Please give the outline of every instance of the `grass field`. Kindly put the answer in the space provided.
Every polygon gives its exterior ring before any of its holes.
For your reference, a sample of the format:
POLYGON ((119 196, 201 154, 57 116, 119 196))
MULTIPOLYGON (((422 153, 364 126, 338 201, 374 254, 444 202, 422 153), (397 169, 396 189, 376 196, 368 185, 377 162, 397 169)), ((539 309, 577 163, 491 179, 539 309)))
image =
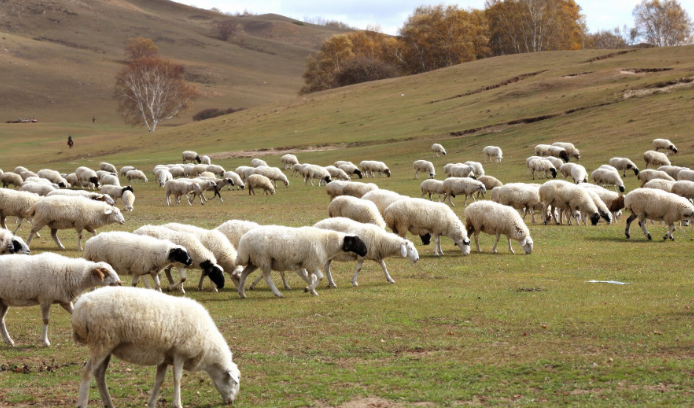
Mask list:
MULTIPOLYGON (((692 228, 677 228, 674 242, 648 241, 636 226, 629 241, 624 238, 624 216, 616 225, 589 227, 529 225, 536 248, 531 256, 508 254, 503 237, 497 255, 491 254, 492 236, 481 236, 482 252, 463 257, 449 239, 443 239, 445 256, 438 258, 416 238, 421 260, 414 266, 396 258, 385 261, 396 283, 387 285, 378 264, 366 264, 356 288, 349 285, 355 264, 334 264, 337 289, 318 288, 319 298, 304 294, 299 278, 289 277, 294 290, 281 290, 286 298, 277 300, 263 283, 242 301, 229 284, 218 295, 195 289, 195 273, 187 282, 187 295, 204 303, 226 337, 243 374, 238 406, 560 406, 691 406, 694 372, 692 322, 694 299, 691 262, 692 228), (623 281, 630 285, 587 283, 591 279, 623 281)), ((486 172, 505 182, 532 181, 525 174, 525 161, 535 143, 561 141, 575 142, 583 155, 580 163, 590 170, 614 156, 627 156, 642 166, 641 156, 654 137, 666 137, 676 143, 681 153, 672 158, 674 165, 694 166, 691 138, 693 88, 623 100, 622 92, 694 74, 694 47, 638 51, 590 63, 583 62, 608 51, 591 51, 496 58, 413 77, 350 87, 151 134, 115 126, 88 127, 65 122, 31 125, 0 125, 4 171, 22 163, 34 171, 47 166, 64 172, 105 160, 118 165, 134 164, 149 173, 154 164, 177 162, 183 149, 192 148, 203 154, 219 154, 212 161, 232 170, 256 154, 278 167, 282 151, 248 152, 254 149, 295 147, 300 161, 326 165, 337 160, 381 159, 390 165, 394 177, 375 179, 379 187, 419 197, 419 181, 412 180, 411 162, 420 158, 434 161, 441 180, 445 162, 482 160, 481 147, 499 144, 504 150, 504 163, 485 165, 486 172), (548 71, 505 86, 433 104, 426 103, 496 84, 520 74, 548 71), (606 103, 610 104, 525 124, 507 123, 606 103), (65 150, 63 132, 74 129, 82 131, 75 150, 65 150), (442 142, 450 155, 433 160, 428 149, 433 141, 442 142), (674 67, 673 71, 622 75, 622 69, 674 67), (562 75, 589 71, 595 73, 566 79, 562 75), (458 137, 451 132, 485 128, 458 137)), ((49 333, 51 348, 40 347, 41 320, 38 308, 12 308, 5 320, 16 347, 0 346, 0 406, 74 406, 86 349, 72 344, 69 316, 57 307, 53 312, 49 333)), ((106 228, 132 231, 142 225, 177 221, 212 228, 229 219, 247 219, 267 224, 310 225, 326 217, 328 198, 322 187, 310 187, 291 177, 290 188, 279 187, 275 196, 248 196, 246 191, 223 192, 226 201, 166 208, 162 191, 153 182, 135 185, 135 212, 126 215, 126 226, 106 228)), ((143 406, 153 382, 154 370, 113 361, 107 377, 116 406, 143 406)), ((217 406, 220 401, 206 375, 187 373, 183 381, 183 403, 188 406, 217 406)), ((75 231, 61 231, 60 236, 70 256, 77 256, 75 231)), ((48 233, 32 243, 32 252, 56 251, 48 233)), ((171 405, 172 389, 170 372, 159 401, 162 407, 171 405)), ((663 236, 666 227, 648 224, 653 237, 663 236)), ((638 186, 632 173, 625 180, 629 192, 638 186)), ((92 406, 101 404, 95 387, 91 390, 92 406)), ((462 201, 456 200, 456 214, 464 215, 462 201)))

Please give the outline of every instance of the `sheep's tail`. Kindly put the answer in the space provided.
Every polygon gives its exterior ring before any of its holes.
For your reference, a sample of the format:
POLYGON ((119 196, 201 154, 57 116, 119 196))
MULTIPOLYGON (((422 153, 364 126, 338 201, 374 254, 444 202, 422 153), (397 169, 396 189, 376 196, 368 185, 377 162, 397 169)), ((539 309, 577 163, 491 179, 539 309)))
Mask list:
POLYGON ((73 316, 72 324, 73 328, 72 338, 74 343, 86 345, 89 332, 86 322, 84 322, 80 319, 77 319, 73 316))
POLYGON ((244 265, 248 265, 250 262, 250 256, 249 251, 248 251, 246 246, 244 244, 243 246, 239 245, 237 249, 237 255, 235 263, 238 266, 244 265))

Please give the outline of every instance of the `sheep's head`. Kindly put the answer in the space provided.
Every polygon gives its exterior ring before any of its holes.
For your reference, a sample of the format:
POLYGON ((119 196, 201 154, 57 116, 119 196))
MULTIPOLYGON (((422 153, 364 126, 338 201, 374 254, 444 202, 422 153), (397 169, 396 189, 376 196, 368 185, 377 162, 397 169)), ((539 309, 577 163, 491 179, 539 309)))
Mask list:
POLYGON ((430 179, 434 179, 435 177, 435 173, 429 173, 429 177, 430 179))
POLYGON ((193 262, 186 249, 180 246, 178 246, 173 248, 169 251, 168 260, 175 263, 179 263, 188 266, 192 265, 193 262))
POLYGON ((633 170, 636 176, 638 176, 639 172, 639 169, 637 167, 633 166, 632 170, 633 170))
POLYGON ((602 218, 609 224, 613 223, 612 222, 612 216, 610 212, 603 212, 605 211, 598 209, 600 210, 598 210, 601 217, 602 218))
POLYGON ((533 241, 530 236, 526 236, 520 243, 520 244, 523 248, 525 251, 526 255, 530 255, 532 253, 533 247, 533 241))
POLYGON ((195 160, 199 163, 201 163, 201 158, 197 155, 196 154, 195 160))
POLYGON ((559 153, 559 157, 565 162, 569 162, 570 160, 570 159, 566 151, 564 150, 559 153))
POLYGON ((331 182, 332 181, 330 177, 331 176, 326 176, 324 179, 325 183, 327 184, 331 182))
POLYGON ((29 248, 20 237, 14 236, 11 241, 10 246, 7 247, 10 252, 10 254, 29 254, 30 252, 29 248))
POLYGON ((96 177, 90 177, 89 180, 92 184, 94 184, 96 188, 99 188, 99 179, 96 177))
POLYGON ((359 169, 355 169, 353 174, 357 174, 360 179, 364 178, 363 177, 362 173, 359 169))
POLYGON ((387 177, 391 177, 391 173, 389 169, 386 168, 384 172, 387 176, 387 177))
POLYGON ((112 221, 122 225, 124 224, 125 220, 122 214, 118 208, 114 207, 109 207, 104 210, 104 215, 107 215, 112 221))
POLYGON ((224 287, 225 283, 224 273, 223 268, 216 264, 214 264, 209 260, 205 260, 200 264, 200 268, 202 269, 204 274, 208 276, 212 282, 216 284, 217 288, 220 289, 224 287))
POLYGON ((61 182, 59 182, 58 185, 60 188, 67 188, 67 185, 65 183, 61 182))
POLYGON ((552 175, 552 178, 556 178, 557 174, 557 172, 555 168, 550 168, 550 171, 552 175))
POLYGON ((670 144, 669 148, 672 152, 673 151, 676 155, 678 152, 677 148, 673 145, 671 145, 670 144))
POLYGON ((471 241, 467 238, 463 238, 465 239, 459 241, 457 240, 454 241, 454 245, 460 247, 463 255, 464 256, 466 256, 470 254, 471 249, 470 245, 471 241))
POLYGON ((600 214, 596 212, 589 217, 592 225, 597 225, 597 222, 598 224, 600 218, 600 214))
POLYGON ((240 387, 240 372, 236 364, 230 361, 225 367, 220 367, 220 365, 214 365, 207 371, 213 382, 215 387, 221 396, 224 404, 228 405, 232 405, 238 395, 240 387))
POLYGON ((367 254, 367 248, 365 243, 357 236, 345 236, 342 248, 344 252, 353 252, 362 257, 367 254))
POLYGON ((402 258, 407 258, 414 265, 419 259, 418 252, 412 242, 408 240, 404 240, 401 244, 400 250, 402 258))
POLYGON ((620 185, 619 187, 618 185, 619 190, 621 193, 625 192, 625 187, 624 185, 620 185))
POLYGON ((428 233, 424 235, 420 235, 420 239, 421 239, 423 245, 429 245, 431 241, 431 235, 432 234, 428 233))
POLYGON ((89 272, 91 274, 93 281, 95 281, 98 286, 121 286, 122 284, 117 273, 113 269, 110 265, 104 262, 98 262, 95 267, 93 263, 87 268, 91 268, 89 272))
POLYGON ((284 182, 285 187, 289 187, 289 181, 287 180, 282 181, 284 182))

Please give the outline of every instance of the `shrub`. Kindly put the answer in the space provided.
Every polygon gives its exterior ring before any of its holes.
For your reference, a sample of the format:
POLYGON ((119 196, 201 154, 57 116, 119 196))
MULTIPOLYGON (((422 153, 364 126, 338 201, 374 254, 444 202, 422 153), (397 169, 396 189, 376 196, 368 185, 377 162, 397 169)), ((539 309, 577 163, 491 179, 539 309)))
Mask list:
POLYGON ((209 108, 201 111, 197 113, 193 116, 193 121, 199 121, 208 119, 220 116, 237 112, 243 110, 244 108, 235 109, 233 108, 222 109, 214 108, 209 108))
POLYGON ((400 75, 396 66, 385 62, 365 57, 356 57, 345 62, 341 68, 337 71, 335 78, 336 86, 344 86, 382 79, 397 77, 400 75))

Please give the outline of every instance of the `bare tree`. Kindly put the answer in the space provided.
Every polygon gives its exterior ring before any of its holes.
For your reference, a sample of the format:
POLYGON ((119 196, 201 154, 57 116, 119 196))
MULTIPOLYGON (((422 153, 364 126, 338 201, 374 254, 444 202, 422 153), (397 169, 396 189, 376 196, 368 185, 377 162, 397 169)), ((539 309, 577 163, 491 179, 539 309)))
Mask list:
POLYGON ((645 42, 659 47, 668 46, 676 46, 688 44, 692 42, 692 36, 693 26, 692 21, 688 14, 676 0, 653 0, 649 1, 643 0, 634 8, 633 13, 635 20, 635 27, 637 36, 645 42))
POLYGON ((135 38, 130 38, 127 45, 125 50, 128 61, 133 61, 139 58, 146 57, 155 57, 158 53, 158 48, 151 39, 148 38, 139 37, 135 38))
POLYGON ((235 22, 228 20, 226 21, 222 21, 217 23, 213 29, 213 36, 223 41, 225 41, 235 33, 237 29, 237 26, 235 22))
POLYGON ((164 59, 148 57, 144 57, 133 61, 116 75, 116 83, 114 97, 119 102, 119 112, 127 123, 146 126, 150 132, 155 131, 159 122, 174 118, 191 107, 193 102, 199 95, 197 88, 186 83, 184 79, 184 68, 180 65, 164 59))

